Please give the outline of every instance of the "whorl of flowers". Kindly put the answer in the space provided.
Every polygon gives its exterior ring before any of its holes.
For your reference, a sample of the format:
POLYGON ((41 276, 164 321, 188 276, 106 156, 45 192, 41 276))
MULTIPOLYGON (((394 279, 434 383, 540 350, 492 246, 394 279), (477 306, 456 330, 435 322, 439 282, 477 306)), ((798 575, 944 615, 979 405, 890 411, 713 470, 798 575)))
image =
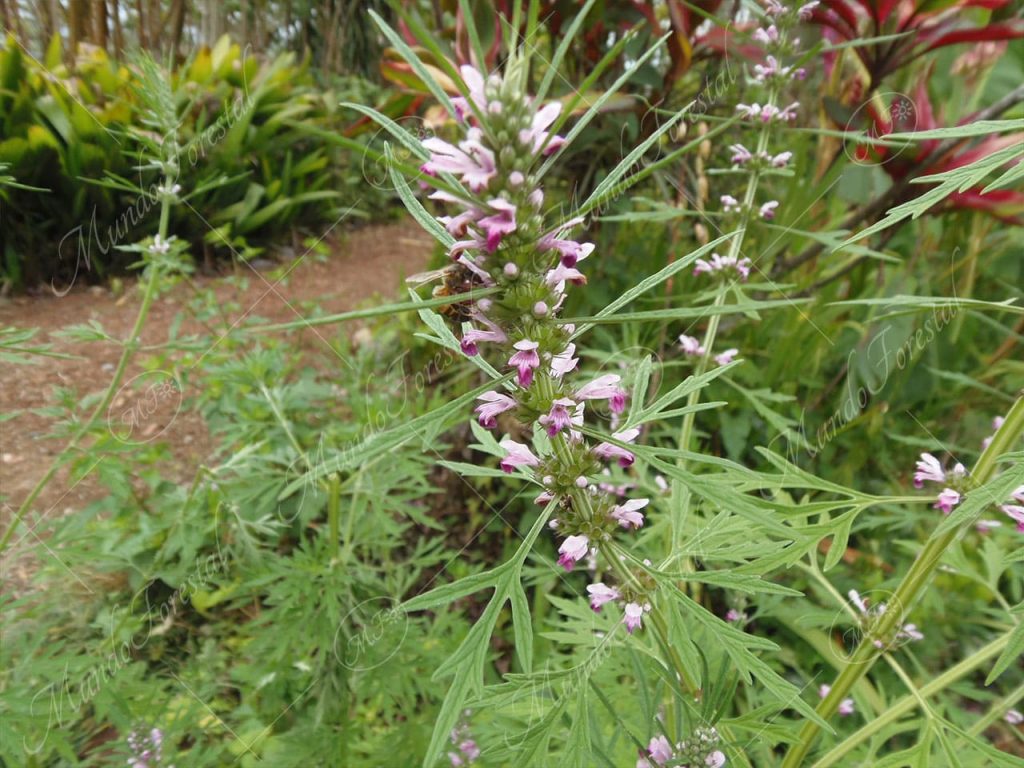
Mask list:
POLYGON ((699 727, 694 730, 691 738, 674 745, 663 735, 651 739, 644 755, 637 760, 636 768, 651 768, 670 765, 677 766, 706 766, 710 768, 722 768, 726 763, 726 756, 721 750, 717 749, 720 739, 717 729, 713 727, 699 727))
MULTIPOLYGON (((475 763, 481 754, 481 750, 469 732, 469 727, 465 722, 461 722, 450 732, 450 741, 452 748, 447 755, 452 768, 464 768, 475 763)), ((463 714, 463 718, 468 718, 471 712, 467 709, 463 714)))
MULTIPOLYGON (((490 354, 514 374, 514 384, 480 395, 476 413, 481 426, 495 430, 503 413, 547 436, 542 449, 506 437, 500 444, 505 453, 499 465, 505 472, 524 471, 544 488, 536 502, 558 506, 550 526, 561 539, 558 563, 567 570, 591 554, 597 544, 624 530, 630 532, 644 525, 645 499, 624 499, 617 488, 598 480, 606 464, 632 465, 635 456, 626 446, 640 436, 637 428, 613 432, 614 442, 590 443, 579 431, 588 409, 608 412, 614 426, 625 408, 627 395, 617 374, 583 377, 572 338, 576 328, 558 319, 569 288, 587 283, 580 266, 595 251, 592 243, 575 241, 569 233, 584 223, 581 217, 555 223, 546 220, 543 209, 544 194, 536 170, 537 158, 559 151, 565 140, 549 131, 562 110, 559 102, 538 105, 523 93, 514 74, 485 76, 469 65, 460 70, 469 95, 452 100, 461 137, 455 144, 435 137, 423 142, 430 155, 421 170, 430 175, 450 174, 465 187, 465 195, 439 191, 430 197, 450 206, 449 214, 438 218, 456 240, 449 253, 453 260, 472 275, 474 284, 498 288, 497 293, 472 303, 462 329, 461 348, 466 355, 490 354)), ((610 588, 596 592, 590 589, 595 610, 613 599, 623 604, 623 621, 630 632, 639 627, 649 604, 643 595, 610 588)))
MULTIPOLYGON (((844 698, 839 702, 837 709, 837 713, 843 717, 851 715, 855 712, 855 704, 852 698, 844 698)), ((823 684, 819 686, 819 698, 823 699, 827 697, 831 690, 831 686, 827 684, 823 684)))
MULTIPOLYGON (((936 497, 933 507, 948 515, 962 501, 963 495, 970 487, 970 477, 965 467, 958 461, 948 473, 937 458, 929 453, 922 453, 916 464, 913 481, 916 488, 921 489, 927 481, 943 487, 936 497)), ((1020 486, 1013 491, 1007 502, 997 505, 999 509, 1012 520, 1018 532, 1024 533, 1024 486, 1020 486)), ((986 533, 1003 525, 999 520, 980 519, 976 523, 976 528, 981 533, 986 533)), ((1004 420, 999 417, 993 421, 993 429, 998 431, 1004 420)), ((983 449, 987 447, 992 438, 988 437, 983 443, 983 449)))
MULTIPOLYGON (((871 637, 874 633, 878 622, 888 609, 887 603, 881 602, 875 605, 871 605, 855 590, 851 589, 848 594, 850 601, 857 609, 860 614, 862 626, 867 636, 871 637)), ((924 634, 912 623, 905 623, 890 636, 885 638, 873 637, 872 644, 880 650, 890 647, 924 639, 924 634)))
MULTIPOLYGON (((734 168, 741 168, 748 173, 748 185, 742 200, 729 193, 719 195, 722 213, 739 220, 745 226, 750 219, 757 218, 767 221, 774 220, 781 202, 775 199, 756 202, 757 181, 761 174, 786 169, 793 157, 792 151, 773 152, 768 149, 771 125, 796 119, 799 102, 793 102, 784 107, 778 106, 780 93, 790 81, 805 79, 805 69, 784 65, 785 58, 792 56, 799 43, 799 39, 790 39, 788 32, 795 25, 808 19, 817 2, 790 8, 772 0, 765 4, 765 24, 753 30, 752 39, 764 49, 764 63, 754 64, 750 85, 764 90, 763 103, 737 104, 736 110, 741 116, 760 123, 755 147, 751 149, 739 142, 728 146, 730 161, 734 168)), ((739 251, 740 240, 736 238, 730 246, 730 254, 713 253, 710 259, 697 259, 693 275, 728 283, 748 280, 753 264, 749 258, 742 257, 739 251)), ((703 360, 708 358, 720 365, 728 365, 739 352, 731 348, 715 355, 697 339, 684 334, 678 338, 684 355, 703 360)))
MULTIPOLYGON (((159 768, 163 767, 162 756, 163 734, 158 728, 152 728, 146 734, 133 730, 127 737, 128 746, 132 754, 128 762, 129 768, 159 768)), ((174 768, 172 765, 165 768, 174 768)))

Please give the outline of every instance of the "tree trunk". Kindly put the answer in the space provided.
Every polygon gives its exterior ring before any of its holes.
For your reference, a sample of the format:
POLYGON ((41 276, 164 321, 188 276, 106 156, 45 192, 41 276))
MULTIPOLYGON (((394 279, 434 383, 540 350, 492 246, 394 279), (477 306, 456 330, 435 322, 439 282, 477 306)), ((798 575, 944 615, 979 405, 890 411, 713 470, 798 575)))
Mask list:
POLYGON ((36 6, 37 14, 40 24, 40 31, 44 48, 49 45, 55 30, 55 18, 51 4, 51 0, 37 0, 36 6))
POLYGON ((151 48, 158 53, 163 50, 163 46, 161 45, 163 21, 161 17, 159 0, 149 0, 147 6, 148 34, 151 48))
POLYGON ((115 55, 119 58, 123 55, 124 43, 123 29, 120 16, 119 0, 111 0, 111 9, 113 28, 113 42, 115 55))
POLYGON ((172 57, 177 61, 179 57, 179 50, 183 33, 186 9, 184 0, 173 0, 170 12, 170 21, 172 25, 171 50, 172 57))
POLYGON ((106 0, 96 0, 94 17, 95 23, 95 38, 96 44, 107 51, 108 35, 108 24, 106 0))
POLYGON ((286 48, 291 49, 292 35, 293 13, 292 0, 286 0, 285 5, 284 32, 284 42, 286 48))
POLYGON ((143 0, 136 0, 137 26, 138 45, 144 50, 148 50, 148 42, 146 18, 144 11, 143 0))
POLYGON ((92 30, 90 22, 90 0, 70 0, 68 14, 70 38, 70 56, 75 57, 79 43, 92 41, 92 30))

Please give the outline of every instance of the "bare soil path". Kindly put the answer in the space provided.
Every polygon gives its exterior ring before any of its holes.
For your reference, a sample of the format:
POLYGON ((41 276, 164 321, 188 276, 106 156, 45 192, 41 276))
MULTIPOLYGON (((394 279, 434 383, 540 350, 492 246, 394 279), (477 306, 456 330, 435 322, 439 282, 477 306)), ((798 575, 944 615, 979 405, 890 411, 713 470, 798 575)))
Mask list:
MULTIPOLYGON (((109 342, 78 342, 52 335, 70 326, 96 321, 114 338, 123 338, 130 330, 139 306, 140 293, 130 281, 120 296, 102 287, 76 287, 63 298, 51 294, 0 299, 0 326, 40 329, 32 344, 52 343, 54 351, 75 356, 71 359, 37 357, 32 365, 0 364, 0 415, 17 414, 0 424, 0 531, 8 525, 13 510, 23 501, 65 443, 52 435, 53 419, 35 410, 53 405, 56 386, 73 390, 77 397, 102 393, 110 382, 121 348, 109 342)), ((214 291, 228 326, 253 317, 265 318, 269 323, 301 320, 303 309, 314 303, 330 314, 361 307, 376 296, 388 301, 400 296, 402 277, 424 270, 434 242, 411 222, 362 227, 326 243, 331 254, 325 259, 303 254, 279 283, 271 273, 240 264, 230 276, 193 278, 194 286, 214 291)), ((196 413, 180 411, 173 402, 150 414, 144 427, 170 447, 174 462, 166 468, 167 478, 181 480, 192 477, 197 467, 208 458, 213 447, 202 419, 196 413)), ((28 521, 11 541, 27 540, 31 526, 43 516, 70 514, 105 494, 96 472, 76 482, 64 467, 39 497, 28 521)), ((167 342, 169 328, 196 291, 184 283, 160 298, 153 308, 142 337, 144 346, 167 342)), ((324 343, 316 331, 304 330, 292 334, 298 348, 311 348, 324 343)), ((19 581, 20 559, 14 546, 0 579, 19 581)), ((180 333, 208 333, 212 330, 186 318, 180 333)), ((144 371, 138 363, 126 373, 125 382, 144 371)))

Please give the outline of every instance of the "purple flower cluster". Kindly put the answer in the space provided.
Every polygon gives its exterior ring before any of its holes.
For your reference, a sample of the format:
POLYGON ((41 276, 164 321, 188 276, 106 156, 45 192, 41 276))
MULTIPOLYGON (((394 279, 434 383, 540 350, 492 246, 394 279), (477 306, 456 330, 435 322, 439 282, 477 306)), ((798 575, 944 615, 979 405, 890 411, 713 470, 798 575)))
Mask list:
POLYGON ((967 475, 965 467, 958 462, 948 474, 944 471, 938 459, 929 453, 922 453, 916 465, 916 470, 914 476, 914 484, 916 488, 921 489, 926 481, 945 486, 938 496, 933 508, 940 509, 944 514, 948 514, 961 502, 961 495, 967 475))
MULTIPOLYGON (((685 355, 692 357, 703 357, 706 352, 705 348, 697 338, 683 334, 679 336, 680 345, 685 355)), ((717 354, 713 358, 719 366, 730 364, 738 353, 738 349, 731 348, 717 354)))
POLYGON ((649 768, 671 765, 714 768, 722 768, 726 763, 726 755, 716 747, 721 739, 715 727, 697 727, 690 739, 673 745, 664 735, 652 738, 649 743, 645 755, 641 755, 636 764, 636 768, 649 768))
MULTIPOLYGON (((855 705, 852 698, 843 698, 837 707, 837 711, 840 716, 849 716, 855 712, 855 705)), ((831 686, 827 684, 822 684, 819 688, 818 694, 821 699, 826 698, 831 690, 831 686)))
MULTIPOLYGON (((800 104, 795 101, 782 108, 776 103, 778 94, 789 82, 803 80, 807 74, 806 69, 784 65, 784 58, 792 54, 799 44, 799 39, 789 39, 787 32, 790 27, 809 18, 817 3, 811 2, 796 8, 788 8, 773 0, 767 0, 765 11, 770 20, 768 24, 754 30, 752 38, 765 49, 765 61, 753 66, 753 82, 768 89, 766 102, 741 103, 736 105, 736 112, 746 119, 766 124, 791 122, 796 119, 800 104)), ((729 145, 732 165, 748 167, 755 171, 786 168, 793 156, 792 152, 786 151, 772 154, 765 150, 763 143, 753 151, 740 143, 729 145)), ((723 213, 746 215, 755 213, 763 220, 773 220, 780 201, 772 200, 751 206, 752 210, 731 195, 720 195, 723 213)))
MULTIPOLYGON (((452 768, 463 768, 472 764, 480 757, 481 751, 474 739, 470 737, 468 725, 460 722, 451 732, 450 739, 453 749, 447 753, 452 768)), ((467 718, 470 713, 468 709, 464 714, 467 718)))
MULTIPOLYGON (((848 594, 851 601, 857 608, 861 616, 861 620, 868 635, 872 633, 874 625, 883 614, 887 611, 888 607, 885 602, 880 602, 876 605, 870 607, 867 601, 855 590, 851 589, 848 594)), ((884 639, 876 637, 872 641, 873 645, 880 650, 894 643, 904 643, 912 641, 918 641, 924 639, 923 633, 912 623, 904 623, 891 638, 891 643, 887 643, 884 639)))
MULTIPOLYGON (((489 348, 514 376, 512 384, 480 395, 475 411, 481 427, 496 430, 504 413, 547 437, 534 441, 503 438, 500 468, 507 473, 524 472, 543 487, 536 502, 557 504, 557 515, 549 525, 562 539, 558 561, 567 571, 620 529, 632 531, 643 526, 647 499, 624 499, 620 487, 595 479, 609 463, 628 468, 636 458, 628 446, 640 436, 637 428, 612 432, 611 442, 588 443, 581 430, 587 410, 605 410, 611 417, 613 430, 625 410, 627 394, 617 374, 603 374, 582 383, 574 381, 580 361, 571 340, 576 328, 557 319, 570 287, 587 284, 580 266, 594 251, 594 244, 571 239, 570 232, 584 221, 574 217, 555 226, 546 225, 542 210, 544 194, 534 167, 538 158, 560 150, 565 141, 550 131, 562 108, 558 102, 538 106, 519 90, 518 79, 483 75, 470 65, 460 69, 468 96, 452 100, 461 138, 453 143, 434 137, 423 143, 431 155, 421 168, 424 173, 442 178, 451 186, 461 185, 459 192, 437 191, 430 198, 456 209, 438 219, 456 240, 450 251, 451 258, 470 275, 472 284, 498 288, 497 293, 473 303, 461 333, 460 347, 466 355, 477 355, 489 348)), ((638 628, 647 603, 643 596, 625 588, 612 599, 622 599, 627 630, 638 628)))
MULTIPOLYGON (((933 508, 941 510, 944 514, 948 514, 962 501, 962 494, 967 490, 969 483, 969 476, 965 467, 960 463, 956 463, 951 471, 946 472, 937 458, 929 453, 922 453, 916 464, 914 476, 914 487, 921 489, 925 482, 940 484, 943 488, 937 496, 933 508)), ((1024 533, 1024 485, 1014 490, 1006 503, 998 505, 1000 510, 1015 523, 1017 531, 1024 533)), ((979 520, 976 525, 979 532, 986 533, 1003 524, 997 520, 979 520)), ((1002 423, 1002 419, 996 419, 994 425, 997 430, 1002 423)), ((992 438, 988 438, 983 445, 987 446, 992 438)))
MULTIPOLYGON (((132 754, 128 761, 129 768, 159 768, 163 767, 162 756, 163 733, 157 728, 153 728, 147 733, 141 733, 134 730, 127 736, 127 744, 132 754)), ((165 768, 174 768, 172 765, 165 768)))

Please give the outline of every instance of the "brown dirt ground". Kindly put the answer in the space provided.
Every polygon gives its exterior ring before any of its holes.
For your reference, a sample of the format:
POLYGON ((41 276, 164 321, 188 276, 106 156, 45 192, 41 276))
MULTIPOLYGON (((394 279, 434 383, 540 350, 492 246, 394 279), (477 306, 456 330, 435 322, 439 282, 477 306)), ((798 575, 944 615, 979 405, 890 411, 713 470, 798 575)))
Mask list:
MULTIPOLYGON (((0 529, 6 528, 12 515, 66 443, 64 439, 52 436, 53 420, 32 410, 52 405, 54 387, 72 388, 78 397, 105 392, 121 351, 112 343, 71 341, 51 335, 69 326, 97 320, 108 334, 120 339, 129 333, 142 297, 131 283, 119 295, 104 287, 76 287, 64 297, 46 294, 0 299, 0 326, 40 329, 31 344, 51 343, 53 351, 74 355, 74 359, 36 358, 34 365, 0 365, 0 414, 16 413, 15 418, 0 422, 0 529)), ((405 222, 364 227, 327 241, 329 258, 303 257, 279 284, 268 270, 262 271, 238 264, 233 274, 248 280, 231 280, 224 276, 193 277, 193 284, 201 289, 213 289, 222 308, 237 305, 240 311, 225 310, 224 327, 254 315, 273 323, 299 320, 302 303, 315 302, 328 314, 354 309, 376 295, 392 300, 400 294, 402 277, 424 270, 434 242, 413 223, 405 222)), ((191 478, 214 449, 201 416, 182 409, 168 398, 146 417, 142 439, 158 438, 169 446, 174 462, 165 468, 167 478, 180 481, 191 478)), ((70 514, 105 494, 94 473, 75 483, 65 466, 48 485, 11 541, 23 543, 8 550, 0 582, 23 582, 30 560, 18 555, 36 534, 29 530, 44 517, 70 514)), ((168 328, 194 294, 194 287, 182 283, 155 302, 141 338, 144 345, 166 343, 168 328)), ((324 343, 314 330, 294 331, 290 337, 300 349, 312 349, 324 343)), ((185 319, 178 334, 222 332, 222 328, 204 328, 193 319, 185 319)), ((126 382, 144 370, 136 363, 125 373, 126 382)), ((284 263, 299 255, 288 250, 277 256, 284 263)), ((143 361, 147 356, 143 350, 136 358, 143 361)), ((282 264, 264 264, 274 270, 282 264)), ((119 397, 113 408, 123 405, 119 397)))

